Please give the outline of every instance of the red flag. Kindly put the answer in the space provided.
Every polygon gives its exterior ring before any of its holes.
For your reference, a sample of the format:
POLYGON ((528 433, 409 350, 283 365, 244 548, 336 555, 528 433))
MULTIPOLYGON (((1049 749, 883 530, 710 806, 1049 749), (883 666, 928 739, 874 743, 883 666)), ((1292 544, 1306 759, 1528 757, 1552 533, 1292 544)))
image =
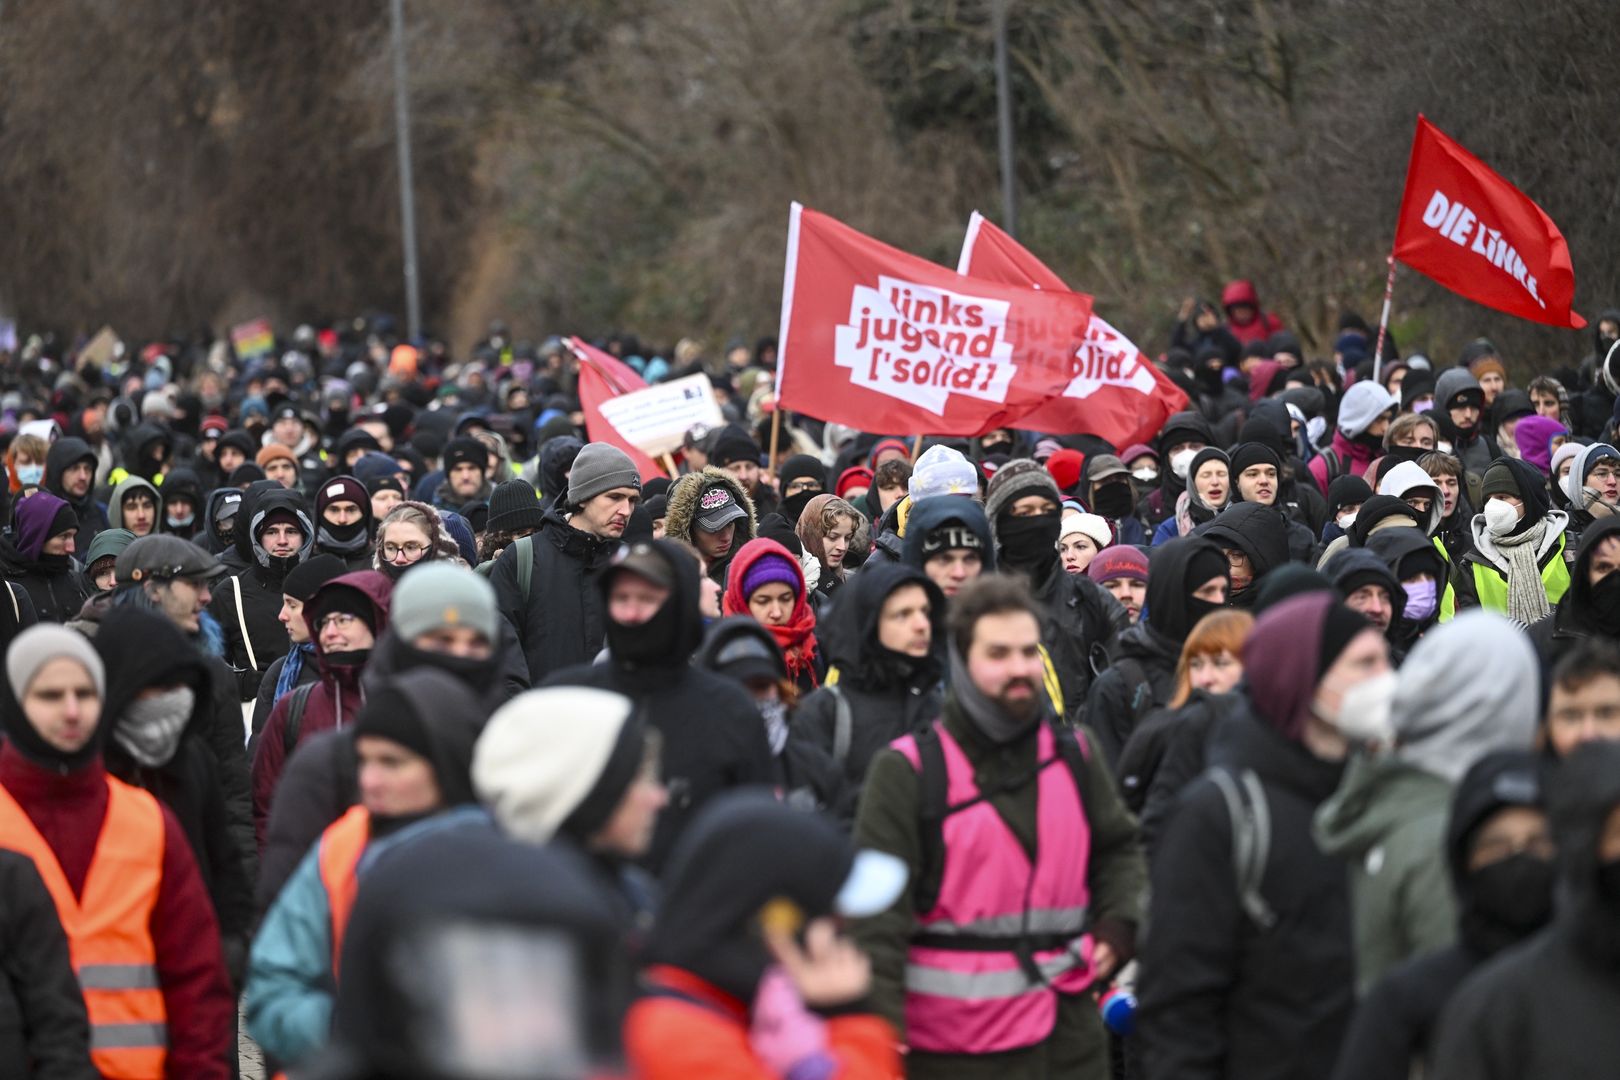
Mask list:
POLYGON ((667 475, 665 469, 622 437, 600 412, 602 403, 611 398, 646 386, 646 381, 627 364, 575 337, 570 337, 567 342, 580 360, 578 392, 590 440, 609 443, 624 451, 634 462, 644 482, 654 477, 667 475))
POLYGON ((790 215, 777 374, 780 407, 867 430, 921 434, 976 435, 1014 422, 1062 390, 1072 377, 1074 354, 1090 319, 1090 297, 970 279, 872 239, 831 218, 794 203, 790 215))
MULTIPOLYGON (((1128 339, 1094 312, 1078 356, 1078 371, 1060 395, 1018 421, 1017 428, 1053 434, 1087 433, 1097 435, 1120 448, 1150 442, 1171 414, 1187 407, 1187 396, 1128 339)), ((975 211, 971 216, 957 271, 973 278, 1068 292, 1068 287, 1050 268, 996 225, 975 211)))
POLYGON ((1587 322, 1572 310, 1574 282, 1569 248, 1557 226, 1532 200, 1419 115, 1395 237, 1394 257, 1449 289, 1476 302, 1534 322, 1579 329, 1587 322))

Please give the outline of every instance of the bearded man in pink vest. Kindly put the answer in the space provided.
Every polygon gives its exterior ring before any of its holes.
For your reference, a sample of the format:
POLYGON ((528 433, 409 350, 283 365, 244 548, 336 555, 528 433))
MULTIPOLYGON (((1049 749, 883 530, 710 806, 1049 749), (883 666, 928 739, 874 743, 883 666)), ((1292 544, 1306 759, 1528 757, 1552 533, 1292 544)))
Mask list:
POLYGON ((872 958, 873 1006, 905 1034, 909 1078, 1105 1079, 1110 1075, 1107 1042, 1092 992, 1131 958, 1147 874, 1136 828, 1090 735, 1060 725, 1045 689, 1039 606, 1021 580, 987 574, 964 587, 950 603, 950 683, 941 718, 925 733, 900 738, 872 760, 855 824, 858 842, 906 859, 913 883, 889 911, 855 925, 856 938, 872 958))

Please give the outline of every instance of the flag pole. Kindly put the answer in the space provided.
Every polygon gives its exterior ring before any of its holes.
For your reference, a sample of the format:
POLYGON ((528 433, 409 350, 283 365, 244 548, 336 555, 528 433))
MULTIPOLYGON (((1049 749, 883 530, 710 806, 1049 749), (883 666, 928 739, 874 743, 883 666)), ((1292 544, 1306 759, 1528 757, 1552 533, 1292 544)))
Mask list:
POLYGON ((767 471, 773 479, 776 474, 776 467, 778 455, 778 448, 781 423, 782 411, 777 400, 773 399, 773 404, 770 445, 767 471))
POLYGON ((1396 261, 1393 250, 1387 259, 1388 267, 1385 292, 1375 348, 1373 378, 1375 382, 1380 382, 1382 353, 1387 334, 1387 329, 1391 313, 1392 301, 1396 270, 1396 261))
POLYGON ((666 451, 659 457, 666 470, 669 477, 674 480, 678 475, 678 471, 671 453, 666 451))
POLYGON ((920 455, 922 444, 926 436, 922 434, 914 436, 910 463, 914 468, 920 455))

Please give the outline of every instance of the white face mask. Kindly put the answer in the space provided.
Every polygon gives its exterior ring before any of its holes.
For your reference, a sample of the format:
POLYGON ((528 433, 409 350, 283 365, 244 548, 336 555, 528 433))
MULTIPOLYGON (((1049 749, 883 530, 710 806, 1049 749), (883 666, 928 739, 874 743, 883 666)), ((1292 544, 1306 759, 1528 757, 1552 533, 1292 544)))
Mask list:
POLYGON ((1184 449, 1171 456, 1170 461, 1171 470, 1176 477, 1184 480, 1193 459, 1198 451, 1191 449, 1184 449))
POLYGON ((1151 484, 1157 481, 1158 477, 1158 470, 1151 468, 1140 468, 1132 472, 1132 476, 1138 481, 1144 484, 1151 484))
POLYGON ((1337 525, 1343 530, 1348 531, 1352 526, 1356 520, 1357 514, 1354 512, 1340 516, 1336 520, 1337 525))
POLYGON ((1394 741, 1391 707, 1397 684, 1397 676, 1393 671, 1356 683, 1344 692, 1337 715, 1325 718, 1348 740, 1354 743, 1387 746, 1394 741))
POLYGON ((1486 502, 1483 512, 1488 529, 1492 534, 1500 536, 1505 535, 1519 523, 1519 517, 1515 508, 1500 499, 1492 499, 1486 502))

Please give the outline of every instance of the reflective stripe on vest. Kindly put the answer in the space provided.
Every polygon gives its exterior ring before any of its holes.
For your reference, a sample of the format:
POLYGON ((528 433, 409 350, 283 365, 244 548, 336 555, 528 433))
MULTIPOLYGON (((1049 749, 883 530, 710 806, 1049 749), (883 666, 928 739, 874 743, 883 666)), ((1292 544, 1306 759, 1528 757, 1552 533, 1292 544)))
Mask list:
MULTIPOLYGON (((984 1054, 1031 1046, 1049 1037, 1056 1021, 1057 993, 1079 994, 1091 984, 1091 938, 1083 936, 1088 906, 1089 828, 1072 773, 1058 749, 1051 727, 1041 725, 1036 740, 1037 761, 1044 763, 1037 778, 1037 858, 1033 867, 1021 843, 988 799, 949 814, 942 824, 944 850, 939 897, 932 911, 919 913, 907 955, 905 1015, 908 1044, 916 1050, 941 1053, 984 1054)), ((960 806, 979 798, 970 761, 942 724, 937 729, 947 771, 947 806, 960 806)), ((915 738, 907 736, 891 744, 920 768, 915 738)))
MULTIPOLYGON (((1482 607, 1505 615, 1508 611, 1508 586, 1506 578, 1498 569, 1476 560, 1472 565, 1476 592, 1482 607)), ((1550 606, 1557 604, 1568 590, 1571 581, 1568 564, 1563 557, 1566 539, 1560 534, 1556 547, 1550 550, 1548 560, 1541 568, 1541 579, 1550 606)))
POLYGON ((327 896, 331 919, 332 967, 335 977, 339 971, 341 951, 347 924, 357 893, 357 867, 369 839, 369 815, 363 806, 355 805, 325 830, 320 838, 319 865, 320 877, 327 896))
POLYGON ((76 897, 51 849, 14 798, 0 785, 0 845, 31 857, 52 897, 65 932, 90 1019, 92 1062, 108 1080, 160 1080, 165 1076, 167 1039, 166 1014, 149 925, 161 886, 165 827, 161 807, 150 794, 108 776, 108 807, 81 895, 76 897))

